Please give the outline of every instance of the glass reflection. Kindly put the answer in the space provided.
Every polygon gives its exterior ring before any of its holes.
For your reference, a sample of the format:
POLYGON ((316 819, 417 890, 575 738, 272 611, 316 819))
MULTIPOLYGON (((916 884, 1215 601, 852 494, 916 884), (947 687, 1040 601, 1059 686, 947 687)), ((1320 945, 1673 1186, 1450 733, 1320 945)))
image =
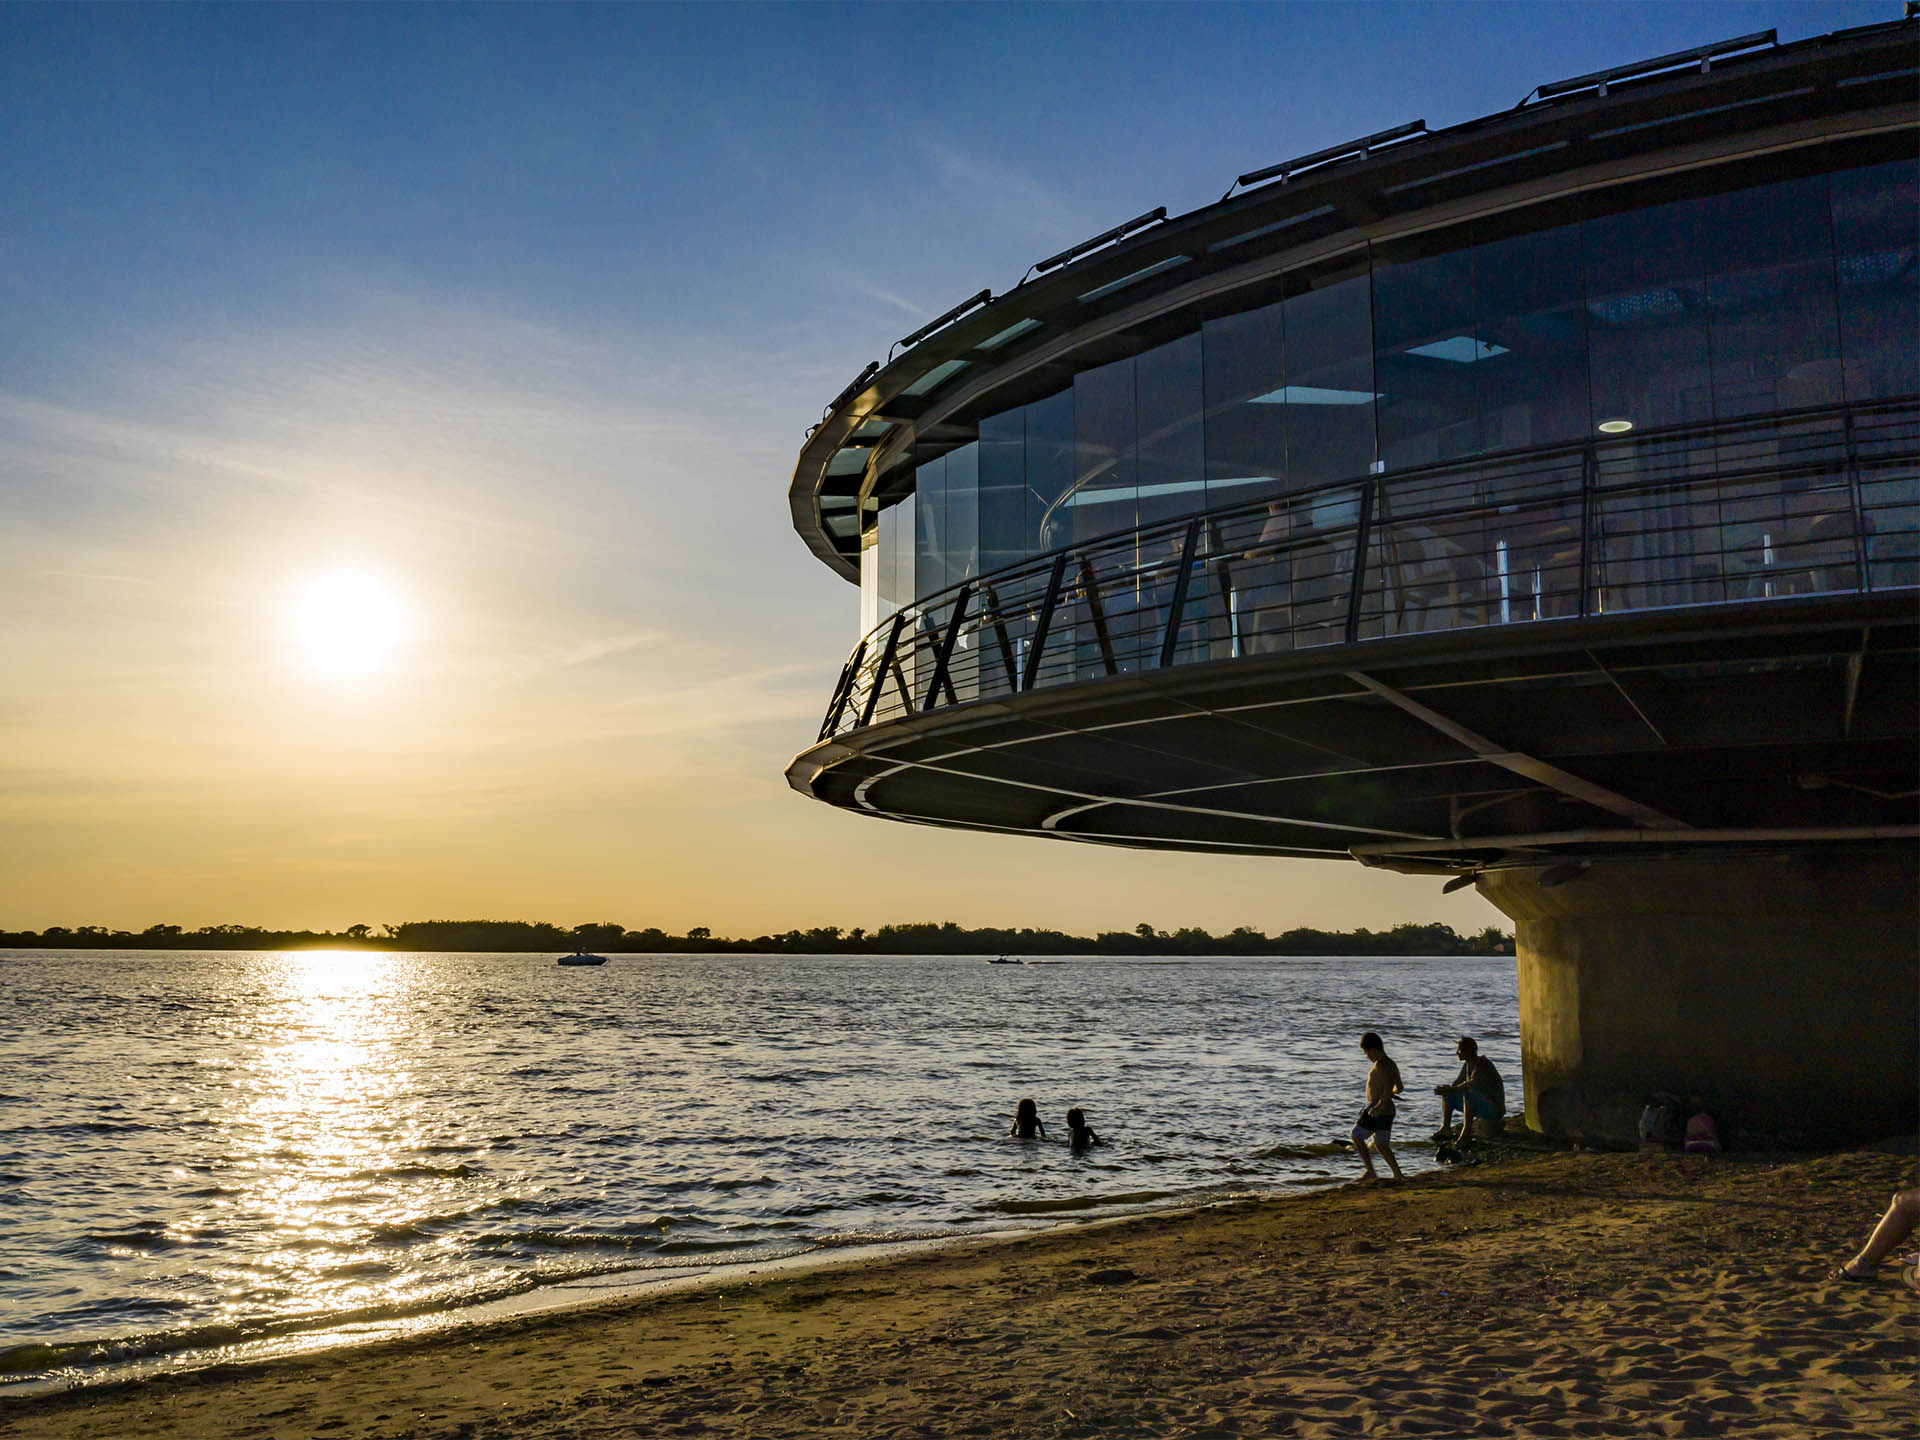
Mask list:
POLYGON ((1081 372, 1074 380, 1075 430, 1075 474, 1071 491, 1060 503, 1071 512, 1071 536, 1078 543, 1136 525, 1138 431, 1136 421, 1135 362, 1130 358, 1081 372))
MULTIPOLYGON (((1086 368, 1054 395, 979 421, 978 441, 918 469, 916 498, 877 528, 879 608, 1070 546, 1269 496, 1275 501, 1255 533, 1232 543, 1213 525, 1201 537, 1210 576, 1188 600, 1207 644, 1259 649, 1282 631, 1297 644, 1301 614, 1337 609, 1302 544, 1353 526, 1358 498, 1297 511, 1283 497, 1365 478, 1380 460, 1386 475, 1488 455, 1593 441, 1609 484, 1629 486, 1672 470, 1751 469, 1806 444, 1802 420, 1784 417, 1769 438, 1742 437, 1738 454, 1718 455, 1715 441, 1661 439, 1670 428, 1915 393, 1920 381, 1913 336, 1920 327, 1920 164, 1905 160, 1754 185, 1696 176, 1655 186, 1625 186, 1374 247, 1368 257, 1278 279, 1282 295, 1134 356, 1086 368), (1255 574, 1283 550, 1292 555, 1285 578, 1255 574), (1218 584, 1217 566, 1239 564, 1248 586, 1218 584)), ((1655 605, 1739 596, 1756 572, 1769 592, 1839 574, 1798 493, 1819 483, 1789 477, 1775 484, 1648 486, 1610 502, 1605 556, 1617 594, 1655 605)), ((1407 617, 1548 615, 1565 612, 1566 519, 1556 512, 1537 522, 1503 521, 1482 533, 1393 522, 1410 600, 1392 612, 1407 617)), ((1105 625, 1108 640, 1077 636, 1121 664, 1158 660, 1148 612, 1164 608, 1169 544, 1154 536, 1105 547, 1097 617, 1084 595, 1060 613, 1065 627, 1105 625)), ((1870 529, 1903 504, 1877 475, 1861 480, 1870 529)), ((1912 558, 1869 537, 1858 550, 1901 574, 1912 558)), ((1498 499, 1492 470, 1463 507, 1532 503, 1498 499)), ((1008 647, 1018 651, 1030 616, 1006 612, 1008 647)))
POLYGON ((1597 421, 1626 420, 1639 430, 1710 419, 1712 393, 1699 204, 1689 200, 1590 219, 1583 225, 1593 415, 1597 421))
POLYGON ((1374 355, 1371 288, 1365 271, 1344 279, 1329 277, 1326 283, 1284 301, 1287 384, 1277 399, 1286 409, 1288 487, 1295 490, 1364 475, 1376 457, 1374 355))
POLYGON ((1138 457, 1137 470, 1139 523, 1144 525, 1192 514, 1206 507, 1205 452, 1203 436, 1202 337, 1198 332, 1141 354, 1135 361, 1138 419, 1138 457))
POLYGON ((1920 174, 1920 161, 1909 159, 1834 174, 1831 183, 1838 316, 1848 399, 1858 401, 1909 395, 1920 391, 1920 284, 1920 174))
POLYGON ((1722 419, 1780 409, 1838 403, 1842 395, 1827 180, 1818 175, 1701 200, 1714 414, 1722 419))
POLYGON ((1285 388, 1283 307, 1277 303, 1205 322, 1202 333, 1204 365, 1206 500, 1210 508, 1259 498, 1283 489, 1286 475, 1285 406, 1266 401, 1285 388))

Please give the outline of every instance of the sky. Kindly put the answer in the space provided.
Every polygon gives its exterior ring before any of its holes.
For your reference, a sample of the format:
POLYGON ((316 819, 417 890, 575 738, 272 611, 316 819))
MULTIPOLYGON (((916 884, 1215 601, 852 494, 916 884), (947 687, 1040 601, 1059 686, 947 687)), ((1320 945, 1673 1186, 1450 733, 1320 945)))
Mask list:
POLYGON ((785 762, 809 743, 858 626, 857 591, 812 559, 791 529, 784 494, 806 428, 867 360, 968 293, 1009 288, 1031 262, 1162 203, 1174 214, 1216 200, 1237 173, 1418 117, 1435 128, 1510 107, 1539 83, 1774 26, 1784 41, 1899 16, 1900 4, 842 6, 0 7, 0 651, 0 928, 232 923, 332 928, 438 917, 604 921, 731 934, 918 920, 1091 929, 1501 922, 1478 896, 1336 862, 1172 855, 898 825, 807 802, 784 785, 785 762), (334 576, 356 575, 391 621, 388 666, 344 677, 300 643, 300 597, 334 576))

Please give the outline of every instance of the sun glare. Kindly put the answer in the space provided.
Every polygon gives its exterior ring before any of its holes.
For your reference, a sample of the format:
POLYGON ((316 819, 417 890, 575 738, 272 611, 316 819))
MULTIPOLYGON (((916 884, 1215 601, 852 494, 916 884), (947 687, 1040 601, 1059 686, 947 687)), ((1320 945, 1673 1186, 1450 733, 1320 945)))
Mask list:
POLYGON ((339 571, 310 579, 295 594, 291 610, 292 633, 302 661, 310 672, 325 679, 351 680, 369 677, 388 668, 405 640, 408 628, 406 610, 394 592, 374 578, 355 571, 339 571))

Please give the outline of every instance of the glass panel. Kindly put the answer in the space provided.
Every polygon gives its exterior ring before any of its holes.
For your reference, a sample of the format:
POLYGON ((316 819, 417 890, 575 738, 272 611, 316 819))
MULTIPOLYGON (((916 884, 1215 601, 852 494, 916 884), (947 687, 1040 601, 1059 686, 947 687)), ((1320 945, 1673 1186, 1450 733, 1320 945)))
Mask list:
POLYGON ((949 453, 945 458, 946 468, 944 489, 946 528, 944 539, 947 584, 954 585, 978 575, 978 444, 968 444, 949 453))
POLYGON ((1137 512, 1135 378, 1135 361, 1127 359, 1080 372, 1075 378, 1075 478, 1072 492, 1063 503, 1070 511, 1072 539, 1082 541, 1134 526, 1137 512))
POLYGON ((1596 426, 1622 422, 1640 429, 1711 419, 1712 406, 1699 201, 1689 200, 1590 219, 1582 225, 1588 290, 1588 330, 1593 416, 1596 426))
POLYGON ((1878 589, 1920 585, 1920 472, 1910 465, 1872 471, 1863 476, 1859 486, 1870 587, 1878 589))
POLYGON ((918 467, 916 473, 915 496, 916 535, 915 556, 915 595, 923 597, 943 589, 947 583, 944 547, 946 528, 945 503, 945 457, 918 467))
POLYGON ((1727 598, 1723 567, 1722 514, 1714 448, 1685 435, 1603 441, 1595 449, 1597 468, 1591 553, 1595 614, 1721 601, 1727 598))
MULTIPOLYGON (((1474 296, 1473 252, 1466 247, 1436 254, 1400 253, 1399 263, 1379 264, 1373 274, 1380 456, 1392 470, 1456 459, 1482 449, 1476 370, 1494 354, 1481 329, 1474 296)), ((1381 255, 1398 259, 1383 247, 1381 255)), ((1464 242, 1456 231, 1452 243, 1464 242)))
POLYGON ((1207 505, 1216 507, 1280 492, 1286 474, 1285 427, 1286 407, 1271 398, 1285 387, 1282 306, 1276 304, 1206 322, 1203 328, 1207 505))
POLYGON ((1208 617, 1209 652, 1215 659, 1278 652, 1344 640, 1354 553, 1354 523, 1359 507, 1359 487, 1337 487, 1311 496, 1277 497, 1251 515, 1232 516, 1209 525, 1207 583, 1216 598, 1208 617))
POLYGON ((1137 471, 1139 523, 1143 525, 1193 514, 1205 506, 1205 450, 1203 424, 1202 341, 1199 332, 1141 354, 1135 361, 1139 445, 1137 471))
POLYGON ((892 508, 897 517, 894 529, 895 547, 894 592, 896 609, 909 603, 916 594, 915 575, 917 540, 917 503, 910 493, 892 508))
POLYGON ((1706 198, 1702 204, 1715 415, 1722 418, 1838 402, 1842 394, 1834 294, 1829 202, 1825 176, 1815 176, 1706 198))
POLYGON ((1920 393, 1920 348, 1914 341, 1920 330, 1920 218, 1920 162, 1906 160, 1834 174, 1830 179, 1839 323, 1847 399, 1856 401, 1920 393))
MULTIPOLYGON (((1018 408, 981 420, 979 428, 979 494, 980 570, 985 577, 1026 557, 1026 409, 1018 408)), ((1016 691, 1032 620, 1019 602, 1033 582, 1016 579, 1005 594, 990 581, 984 582, 976 609, 980 619, 980 694, 987 695, 1016 691)))
POLYGON ((1575 441, 1591 433, 1585 300, 1579 226, 1570 224, 1489 241, 1476 247, 1474 261, 1478 338, 1484 342, 1480 359, 1467 367, 1477 381, 1482 450, 1505 450, 1575 441))
POLYGON ((1026 409, 1018 408, 1001 414, 984 418, 979 425, 979 568, 984 574, 1018 562, 1026 554, 1026 409))
MULTIPOLYGON (((949 587, 978 577, 978 445, 968 443, 945 456, 946 571, 949 587)), ((963 701, 977 698, 979 647, 978 622, 980 607, 977 593, 971 599, 950 655, 949 669, 957 700, 963 701)))
POLYGON ((1288 489, 1293 490, 1365 474, 1376 457, 1371 296, 1368 274, 1364 273, 1288 298, 1284 303, 1287 367, 1285 388, 1269 399, 1285 410, 1288 489))
POLYGON ((903 507, 894 505, 880 511, 876 524, 877 539, 875 561, 877 574, 878 616, 884 618, 897 610, 901 602, 901 593, 897 580, 897 530, 903 507))
POLYGON ((877 624, 880 615, 878 523, 863 529, 859 557, 860 634, 865 635, 877 624))
POLYGON ((1058 549, 1071 539, 1071 510, 1062 503, 1071 492, 1074 470, 1075 394, 1069 389, 1026 406, 1026 459, 1028 554, 1042 554, 1058 549))

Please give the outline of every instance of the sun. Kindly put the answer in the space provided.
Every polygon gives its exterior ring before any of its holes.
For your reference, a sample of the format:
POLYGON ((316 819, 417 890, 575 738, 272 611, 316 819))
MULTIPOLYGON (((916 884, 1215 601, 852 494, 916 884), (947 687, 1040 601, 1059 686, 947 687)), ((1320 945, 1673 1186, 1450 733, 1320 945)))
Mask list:
POLYGON ((363 679, 379 674, 390 666, 406 640, 409 628, 407 609, 393 590, 374 577, 358 571, 344 570, 313 577, 295 591, 290 609, 291 631, 301 660, 308 671, 321 678, 342 681, 363 679))

